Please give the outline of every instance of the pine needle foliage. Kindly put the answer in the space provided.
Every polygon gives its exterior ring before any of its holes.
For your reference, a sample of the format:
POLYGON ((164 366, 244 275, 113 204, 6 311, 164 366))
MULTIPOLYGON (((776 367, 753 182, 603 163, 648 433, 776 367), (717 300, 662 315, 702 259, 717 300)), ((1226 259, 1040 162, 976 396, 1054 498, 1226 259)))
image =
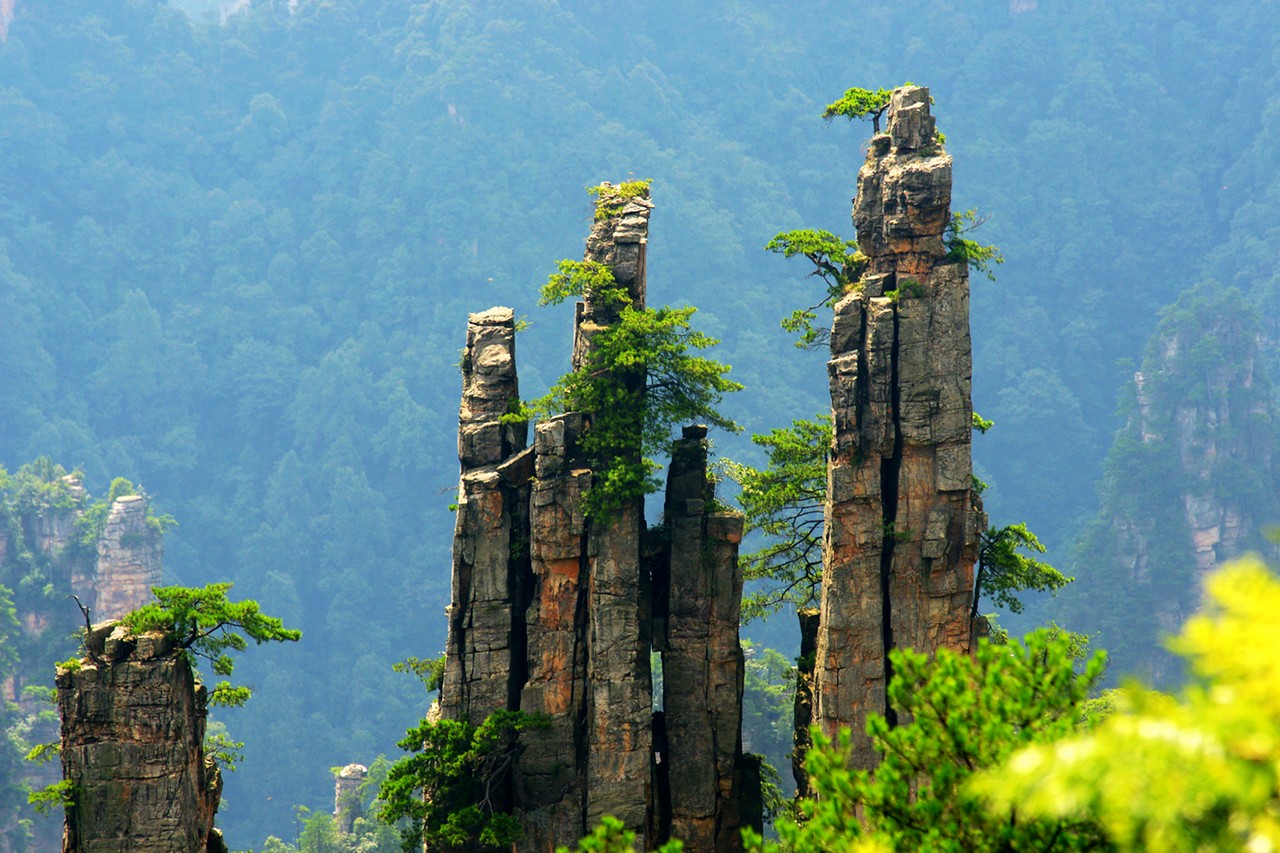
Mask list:
POLYGON ((1094 823, 1072 817, 1029 817, 1017 809, 993 809, 965 787, 980 769, 998 766, 1024 744, 1055 741, 1074 732, 1090 690, 1103 671, 1106 655, 1097 651, 1078 672, 1068 639, 1041 630, 1003 647, 981 642, 972 656, 941 649, 934 658, 903 648, 890 652, 894 676, 889 686, 888 699, 905 723, 892 728, 882 715, 871 714, 866 727, 882 760, 874 773, 849 769, 851 738, 847 728, 833 741, 815 727, 806 765, 817 798, 800 802, 800 821, 779 820, 779 841, 771 844, 752 838, 747 850, 798 853, 856 850, 949 851, 1002 850, 1074 851, 1108 849, 1105 839, 1094 823))
POLYGON ((599 522, 611 518, 629 502, 658 489, 656 455, 668 453, 676 426, 698 422, 737 433, 741 427, 718 410, 724 395, 744 387, 727 377, 729 366, 696 354, 717 345, 720 341, 691 328, 690 320, 696 308, 635 308, 622 288, 616 287, 609 267, 593 262, 561 261, 542 292, 542 304, 556 304, 568 298, 594 293, 622 307, 616 321, 594 333, 588 353, 580 367, 561 377, 543 397, 523 403, 504 419, 523 421, 573 411, 590 414, 590 426, 581 440, 582 449, 594 465, 593 483, 584 500, 587 516, 599 522))
POLYGON ((831 416, 822 414, 813 420, 794 420, 791 427, 751 436, 754 443, 767 451, 768 464, 762 470, 728 460, 722 463, 726 476, 740 486, 739 502, 749 531, 758 530, 767 537, 764 547, 740 557, 746 582, 763 581, 742 602, 743 623, 772 614, 788 603, 799 609, 818 606, 822 572, 822 546, 828 457, 832 439, 831 416))
POLYGON ((379 820, 389 824, 404 820, 407 826, 402 831, 403 850, 421 850, 424 841, 430 849, 477 851, 509 849, 521 836, 520 824, 506 809, 504 786, 509 783, 510 772, 520 752, 518 732, 548 725, 544 716, 504 710, 493 713, 479 726, 457 720, 424 721, 409 730, 397 746, 411 753, 393 763, 377 795, 379 820))
POLYGON ((1111 697, 1118 709, 1089 732, 1055 742, 1029 746, 1011 757, 1004 766, 973 780, 974 793, 989 799, 992 811, 1015 810, 1038 820, 1089 819, 1101 823, 1118 851, 1247 851, 1280 849, 1280 620, 1280 580, 1256 557, 1245 557, 1206 579, 1207 605, 1168 645, 1188 662, 1194 678, 1178 698, 1130 685, 1111 697))
MULTIPOLYGON (((300 640, 301 631, 284 627, 282 620, 261 613, 258 602, 251 600, 232 602, 225 595, 233 584, 225 582, 196 588, 174 586, 152 588, 157 601, 145 605, 125 615, 122 621, 135 635, 155 630, 175 635, 177 645, 194 665, 194 657, 208 659, 215 675, 230 677, 234 668, 232 653, 244 651, 251 639, 256 644, 300 640)), ((251 688, 244 686, 233 686, 229 680, 222 680, 210 693, 209 702, 216 705, 242 706, 251 696, 251 688)))

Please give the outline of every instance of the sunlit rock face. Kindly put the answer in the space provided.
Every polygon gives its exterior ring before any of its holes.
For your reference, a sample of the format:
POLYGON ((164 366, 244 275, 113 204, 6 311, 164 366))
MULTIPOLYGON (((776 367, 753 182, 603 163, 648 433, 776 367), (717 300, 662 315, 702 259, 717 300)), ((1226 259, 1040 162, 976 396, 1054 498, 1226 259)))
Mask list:
POLYGON ((887 651, 898 645, 928 652, 944 647, 965 651, 972 643, 971 607, 978 539, 986 521, 971 478, 971 353, 967 262, 948 259, 944 233, 950 217, 952 160, 938 141, 927 88, 907 86, 894 91, 888 110, 886 132, 872 138, 852 211, 859 248, 868 260, 862 283, 835 305, 829 368, 834 428, 826 510, 823 588, 814 675, 814 721, 833 734, 844 725, 855 733, 854 764, 870 768, 876 761, 864 728, 868 712, 886 713, 887 651))
POLYGON ((147 500, 139 496, 122 496, 113 501, 103 533, 97 545, 96 600, 94 618, 111 619, 118 618, 151 600, 151 588, 161 583, 163 552, 162 534, 147 521, 147 500))

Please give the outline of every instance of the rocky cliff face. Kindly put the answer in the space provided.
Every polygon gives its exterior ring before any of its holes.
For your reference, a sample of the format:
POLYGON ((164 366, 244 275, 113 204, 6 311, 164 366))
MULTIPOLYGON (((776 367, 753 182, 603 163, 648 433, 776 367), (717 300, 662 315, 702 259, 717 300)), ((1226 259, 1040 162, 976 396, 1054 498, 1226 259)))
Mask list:
POLYGON ((905 646, 928 652, 944 646, 967 651, 971 642, 970 613, 978 539, 985 522, 971 479, 971 350, 968 316, 968 271, 966 261, 949 260, 943 234, 950 218, 951 158, 937 142, 927 88, 905 87, 894 91, 887 113, 887 132, 874 137, 859 176, 853 215, 859 247, 868 260, 862 283, 835 306, 829 367, 835 433, 829 469, 822 598, 814 675, 814 721, 831 733, 846 725, 855 733, 855 765, 870 768, 876 759, 864 732, 867 713, 894 714, 886 703, 890 648, 905 646))
MULTIPOLYGON (((86 547, 80 540, 83 532, 80 522, 92 505, 79 475, 67 475, 46 459, 20 470, 14 477, 17 484, 14 494, 0 494, 0 583, 15 591, 15 602, 23 632, 18 642, 19 665, 0 685, 0 699, 17 703, 17 713, 33 723, 32 742, 51 741, 57 734, 53 723, 34 722, 45 706, 23 692, 29 686, 47 686, 54 662, 68 656, 74 646, 69 638, 83 622, 68 594, 75 593, 97 618, 119 616, 148 600, 150 587, 160 582, 163 536, 146 521, 146 499, 139 497, 121 497, 110 506, 97 505, 106 521, 96 541, 86 547)), ((36 789, 58 780, 57 766, 26 764, 22 770, 25 781, 36 789)), ((44 850, 55 848, 59 829, 52 820, 36 820, 33 844, 44 850)), ((9 825, 23 814, 0 815, 0 824, 9 825)))
MULTIPOLYGON (((711 509, 703 427, 687 430, 673 457, 665 525, 650 530, 638 499, 601 523, 586 517, 583 500, 594 474, 578 443, 591 425, 592 413, 566 413, 535 425, 533 447, 524 447, 524 431, 498 422, 517 396, 513 316, 509 309, 497 308, 470 317, 465 355, 459 444, 462 475, 454 550, 453 599, 441 709, 445 716, 477 723, 499 707, 547 715, 549 726, 522 734, 523 751, 514 769, 508 803, 525 829, 519 850, 551 851, 558 845, 572 845, 606 813, 622 819, 648 848, 670 836, 682 837, 696 850, 738 850, 739 795, 745 771, 739 731, 743 672, 737 629, 742 580, 736 563, 741 517, 711 509), (654 715, 650 654, 656 648, 664 659, 666 712, 654 715)), ((614 210, 594 223, 584 257, 608 266, 635 306, 644 307, 647 228, 652 206, 647 197, 610 197, 607 186, 601 202, 614 210)), ((595 334, 617 320, 618 307, 586 300, 577 308, 572 364, 582 365, 595 334)))
POLYGON ((1119 674, 1137 673, 1158 684, 1173 685, 1181 676, 1175 659, 1159 647, 1159 636, 1175 632, 1201 602, 1203 577, 1225 560, 1255 550, 1277 559, 1280 552, 1263 534, 1280 516, 1280 477, 1275 452, 1280 423, 1265 365, 1266 346, 1259 318, 1240 293, 1207 283, 1189 291, 1165 312, 1131 386, 1127 421, 1112 445, 1101 490, 1102 512, 1085 537, 1077 571, 1112 591, 1105 601, 1075 602, 1071 623, 1102 634, 1098 642, 1109 650, 1112 670, 1119 674))
POLYGON ((59 668, 57 678, 63 776, 73 784, 74 804, 66 808, 63 853, 120 853, 143 850, 159 853, 224 853, 226 848, 213 824, 221 793, 221 777, 212 760, 203 754, 206 690, 194 679, 190 665, 175 653, 173 637, 156 632, 135 636, 115 622, 98 625, 87 637, 86 654, 76 668, 59 668))

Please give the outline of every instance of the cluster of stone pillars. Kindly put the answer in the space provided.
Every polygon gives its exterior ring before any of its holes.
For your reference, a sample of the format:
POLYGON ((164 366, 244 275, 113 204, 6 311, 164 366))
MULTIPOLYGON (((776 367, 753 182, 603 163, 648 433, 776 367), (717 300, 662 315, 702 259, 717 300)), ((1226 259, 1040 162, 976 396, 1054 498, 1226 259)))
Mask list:
MULTIPOLYGON (((758 783, 758 765, 740 751, 743 660, 738 634, 742 579, 736 558, 743 524, 740 514, 715 510, 703 426, 687 427, 673 450, 662 524, 649 528, 640 499, 630 501, 604 523, 587 518, 582 501, 595 476, 579 445, 593 414, 572 412, 535 424, 533 446, 526 446, 527 426, 501 420, 518 398, 513 312, 503 307, 470 316, 464 356, 459 442, 461 467, 446 667, 441 696, 442 716, 478 723, 498 709, 545 714, 549 726, 525 733, 508 796, 525 832, 520 850, 542 851, 573 844, 604 815, 618 817, 649 847, 668 837, 680 837, 692 850, 738 850, 742 791, 758 783), (663 663, 661 710, 656 710, 650 659, 663 663)), ((644 307, 649 199, 611 197, 607 185, 600 205, 616 212, 595 222, 587 242, 586 259, 607 265, 636 308, 644 307)), ((595 334, 617 320, 618 307, 588 297, 577 306, 573 363, 583 364, 595 334)))

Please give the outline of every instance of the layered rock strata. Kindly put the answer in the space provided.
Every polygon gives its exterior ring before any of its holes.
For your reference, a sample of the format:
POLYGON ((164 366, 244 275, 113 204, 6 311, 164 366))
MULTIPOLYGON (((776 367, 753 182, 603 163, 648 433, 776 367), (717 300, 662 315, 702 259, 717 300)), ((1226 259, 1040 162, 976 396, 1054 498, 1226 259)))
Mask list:
POLYGON ((86 654, 77 667, 58 668, 57 682, 63 778, 71 783, 75 801, 65 809, 63 853, 120 853, 143 850, 153 853, 222 853, 227 849, 213 823, 223 785, 217 767, 203 751, 206 717, 206 689, 195 680, 189 663, 176 653, 173 636, 156 632, 133 636, 121 624, 108 622, 95 626, 86 639, 86 654))
MULTIPOLYGON (((638 498, 602 522, 587 517, 584 500, 595 474, 580 445, 593 420, 591 413, 567 413, 536 424, 532 447, 499 419, 517 395, 511 310, 495 309, 471 317, 463 362, 464 386, 459 442, 462 477, 454 550, 454 589, 441 709, 446 717, 478 722, 498 707, 545 715, 547 727, 524 732, 506 803, 524 828, 517 850, 552 851, 559 845, 573 846, 603 815, 617 816, 649 850, 666 837, 688 835, 692 850, 738 850, 738 799, 743 773, 740 731, 743 668, 737 626, 742 579, 735 560, 743 522, 736 514, 710 511, 704 428, 691 428, 674 455, 666 526, 649 530, 638 498), (650 657, 655 647, 664 653, 667 710, 654 714, 650 657)), ((643 308, 649 198, 611 196, 604 185, 609 214, 595 220, 584 257, 607 266, 635 308, 643 308)), ((593 337, 619 319, 620 306, 587 297, 576 310, 572 364, 579 368, 590 356, 593 337)), ((642 372, 615 377, 622 383, 644 383, 642 372)))
POLYGON ((829 367, 834 424, 826 507, 823 590, 814 675, 814 720, 830 733, 845 725, 854 731, 854 764, 873 767, 876 757, 864 732, 867 713, 894 714, 886 702, 890 649, 898 645, 928 652, 944 647, 967 651, 972 639, 971 609, 978 538, 986 522, 971 481, 971 351, 968 316, 968 263, 950 259, 943 235, 950 218, 951 159, 938 142, 927 88, 904 87, 894 91, 887 113, 887 132, 873 137, 859 177, 853 215, 860 250, 868 259, 861 284, 836 304, 829 367))

